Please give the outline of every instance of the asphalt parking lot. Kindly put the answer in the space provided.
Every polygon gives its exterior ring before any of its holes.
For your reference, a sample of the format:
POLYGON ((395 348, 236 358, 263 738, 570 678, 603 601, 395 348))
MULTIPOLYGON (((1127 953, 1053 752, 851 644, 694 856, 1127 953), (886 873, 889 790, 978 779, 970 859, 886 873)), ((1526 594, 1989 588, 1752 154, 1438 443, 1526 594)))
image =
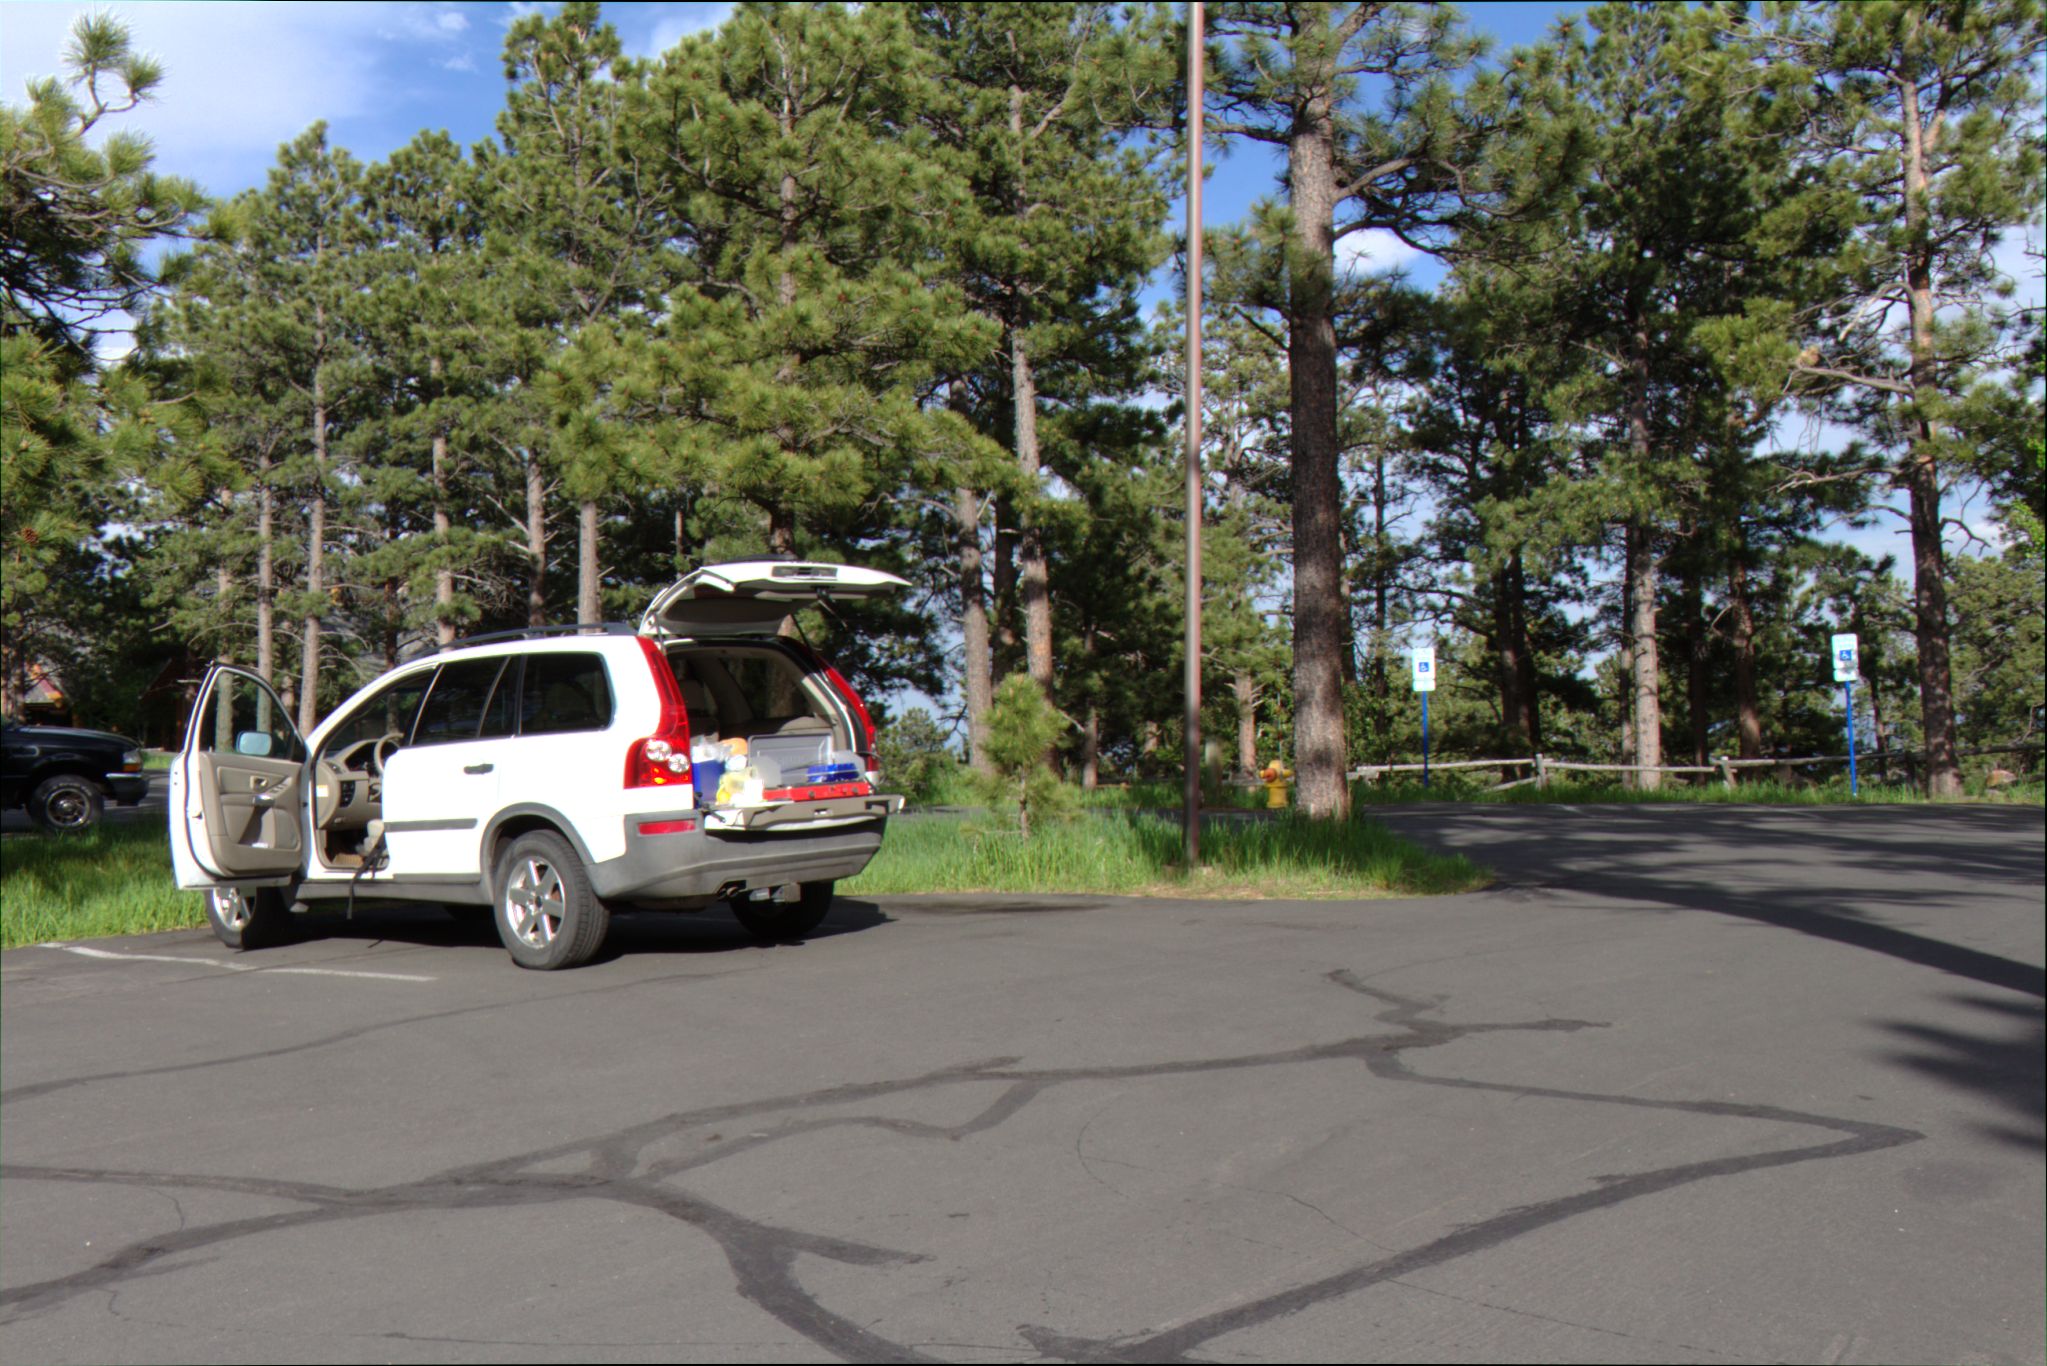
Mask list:
POLYGON ((483 926, 421 910, 328 920, 300 944, 236 958, 199 933, 15 950, 0 960, 0 1349, 5 1361, 1165 1360, 2042 1362, 2043 1358, 2043 813, 2032 809, 1527 808, 1393 811, 1390 825, 1498 868, 1495 889, 1437 901, 1234 902, 1008 897, 843 898, 820 938, 799 946, 755 947, 722 917, 627 917, 601 961, 571 974, 518 972, 483 926))

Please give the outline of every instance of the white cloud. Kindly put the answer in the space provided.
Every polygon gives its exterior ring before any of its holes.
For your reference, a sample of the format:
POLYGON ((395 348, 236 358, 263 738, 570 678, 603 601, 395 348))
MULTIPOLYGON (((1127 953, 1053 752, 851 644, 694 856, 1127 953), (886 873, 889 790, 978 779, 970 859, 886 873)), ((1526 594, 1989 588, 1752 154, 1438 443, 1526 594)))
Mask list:
MULTIPOLYGON (((640 43, 634 43, 630 34, 622 34, 625 46, 637 56, 657 58, 688 36, 719 27, 731 15, 733 7, 730 3, 694 3, 660 7, 663 12, 640 43)), ((615 11, 609 16, 622 25, 628 22, 627 13, 615 11)))
POLYGON ((1426 253, 1410 245, 1391 232, 1383 229, 1368 229, 1352 233, 1338 240, 1335 250, 1337 265, 1341 271, 1371 274, 1384 273, 1409 266, 1427 257, 1426 253))
MULTIPOLYGON (((114 4, 111 12, 129 27, 134 47, 161 60, 166 74, 151 103, 128 119, 109 122, 143 132, 156 144, 159 168, 192 176, 216 188, 249 182, 245 165, 252 153, 264 158, 315 120, 341 121, 379 115, 400 103, 418 101, 403 82, 414 79, 407 66, 475 69, 468 15, 448 5, 291 3, 239 4, 167 0, 149 4, 114 4)), ((61 54, 74 20, 102 6, 73 2, 0 5, 6 40, 0 52, 0 79, 10 100, 18 100, 26 78, 61 72, 61 54)))

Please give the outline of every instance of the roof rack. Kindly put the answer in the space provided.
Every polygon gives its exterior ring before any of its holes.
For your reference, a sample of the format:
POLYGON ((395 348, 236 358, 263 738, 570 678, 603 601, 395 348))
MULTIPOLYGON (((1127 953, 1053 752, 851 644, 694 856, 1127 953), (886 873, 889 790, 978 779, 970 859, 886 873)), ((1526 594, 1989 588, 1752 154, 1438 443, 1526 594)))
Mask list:
POLYGON ((598 623, 583 623, 511 629, 458 639, 439 648, 435 653, 444 653, 477 646, 520 640, 529 640, 578 635, 608 635, 635 634, 637 628, 631 623, 620 621, 598 623))

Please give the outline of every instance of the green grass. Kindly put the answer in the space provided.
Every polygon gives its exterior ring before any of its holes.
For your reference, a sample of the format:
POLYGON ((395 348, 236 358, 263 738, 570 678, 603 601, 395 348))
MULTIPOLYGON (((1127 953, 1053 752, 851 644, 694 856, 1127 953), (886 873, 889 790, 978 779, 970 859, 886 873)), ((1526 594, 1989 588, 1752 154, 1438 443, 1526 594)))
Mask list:
POLYGON ((169 771, 177 755, 176 751, 144 749, 143 754, 143 771, 169 771))
POLYGON ((160 821, 130 823, 104 823, 83 834, 10 833, 0 838, 0 947, 11 948, 50 941, 142 933, 199 926, 206 923, 200 897, 175 889, 165 831, 160 821))
POLYGON ((926 892, 1055 892, 1248 898, 1385 897, 1452 893, 1481 888, 1490 878, 1465 858, 1434 855, 1368 821, 1340 824, 1290 819, 1206 822, 1202 834, 1203 872, 1190 878, 1181 862, 1181 828, 1172 817, 1143 811, 1096 811, 1071 821, 1037 829, 1028 841, 988 817, 933 816, 892 822, 880 854, 863 874, 840 885, 841 892, 857 895, 926 892))

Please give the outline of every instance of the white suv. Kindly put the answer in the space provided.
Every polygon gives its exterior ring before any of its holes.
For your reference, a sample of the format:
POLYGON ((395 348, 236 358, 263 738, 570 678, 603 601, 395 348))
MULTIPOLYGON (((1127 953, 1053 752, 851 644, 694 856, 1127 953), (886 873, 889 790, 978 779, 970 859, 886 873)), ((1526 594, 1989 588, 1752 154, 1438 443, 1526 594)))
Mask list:
POLYGON ((766 561, 704 566, 661 592, 638 624, 524 630, 462 641, 385 673, 301 738, 276 694, 253 672, 216 665, 204 679, 171 782, 169 834, 178 886, 206 891, 208 916, 219 939, 235 949, 259 946, 315 902, 359 898, 492 907, 501 940, 520 966, 548 969, 580 965, 601 947, 612 906, 694 911, 723 900, 753 934, 781 939, 809 933, 828 912, 835 882, 867 866, 902 798, 880 793, 872 721, 857 694, 815 651, 778 633, 785 616, 808 602, 868 598, 908 586, 894 575, 848 566, 766 561))

